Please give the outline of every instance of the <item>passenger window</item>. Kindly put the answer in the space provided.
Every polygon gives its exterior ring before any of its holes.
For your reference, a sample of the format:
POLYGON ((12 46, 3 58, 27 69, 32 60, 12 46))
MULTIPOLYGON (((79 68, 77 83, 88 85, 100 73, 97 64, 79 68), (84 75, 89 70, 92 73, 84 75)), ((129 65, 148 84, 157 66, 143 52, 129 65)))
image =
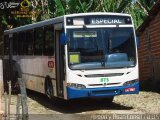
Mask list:
POLYGON ((28 31, 26 33, 26 39, 24 47, 25 45, 25 49, 23 50, 25 50, 25 54, 28 55, 33 55, 33 45, 34 37, 34 33, 33 35, 34 31, 32 30, 28 31))
POLYGON ((35 31, 35 35, 34 48, 34 55, 42 55, 43 47, 43 37, 44 39, 43 34, 43 28, 37 28, 35 31))
POLYGON ((9 55, 9 35, 5 35, 4 38, 4 55, 9 55))
POLYGON ((13 55, 17 55, 17 47, 18 49, 17 45, 18 37, 18 33, 14 33, 13 36, 13 55))
POLYGON ((18 46, 18 55, 24 55, 23 47, 23 43, 25 35, 25 32, 21 32, 19 33, 18 46))
POLYGON ((44 47, 44 55, 51 56, 55 55, 54 54, 54 29, 51 25, 51 27, 49 26, 47 27, 45 27, 45 34, 44 47))

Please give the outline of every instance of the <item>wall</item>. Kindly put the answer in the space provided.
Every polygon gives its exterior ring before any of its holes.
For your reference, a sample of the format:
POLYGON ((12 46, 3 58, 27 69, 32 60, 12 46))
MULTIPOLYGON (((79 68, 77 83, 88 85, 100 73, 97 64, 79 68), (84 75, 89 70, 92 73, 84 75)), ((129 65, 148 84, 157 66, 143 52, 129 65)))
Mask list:
POLYGON ((152 84, 156 84, 160 82, 160 10, 157 15, 154 17, 152 19, 149 24, 139 36, 139 40, 140 48, 138 49, 139 55, 139 62, 140 76, 140 80, 143 81, 147 81, 147 80, 151 82, 152 84))

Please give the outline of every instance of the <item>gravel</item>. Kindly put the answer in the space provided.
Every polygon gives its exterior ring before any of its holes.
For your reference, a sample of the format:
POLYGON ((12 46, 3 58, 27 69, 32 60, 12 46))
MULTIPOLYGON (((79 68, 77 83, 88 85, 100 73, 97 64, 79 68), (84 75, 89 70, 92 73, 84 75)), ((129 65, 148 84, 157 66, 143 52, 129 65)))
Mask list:
POLYGON ((160 95, 159 93, 149 92, 145 92, 143 91, 141 92, 137 95, 123 95, 115 97, 114 102, 118 103, 118 104, 126 106, 133 107, 134 110, 135 108, 135 110, 150 114, 160 114, 160 95))
MULTIPOLYGON (((56 100, 52 101, 47 98, 45 97, 47 96, 37 93, 33 93, 28 95, 28 99, 29 114, 42 115, 46 115, 73 114, 83 115, 100 114, 159 114, 160 116, 160 94, 155 92, 152 92, 140 91, 140 93, 135 95, 124 95, 116 96, 113 101, 113 104, 109 104, 106 102, 96 99, 85 99, 65 101, 61 100, 56 100)), ((11 113, 14 114, 16 113, 16 104, 17 99, 16 95, 12 95, 11 102, 11 113)), ((2 101, 3 111, 4 109, 4 99, 3 97, 2 101)), ((72 116, 66 116, 70 118, 72 116)))

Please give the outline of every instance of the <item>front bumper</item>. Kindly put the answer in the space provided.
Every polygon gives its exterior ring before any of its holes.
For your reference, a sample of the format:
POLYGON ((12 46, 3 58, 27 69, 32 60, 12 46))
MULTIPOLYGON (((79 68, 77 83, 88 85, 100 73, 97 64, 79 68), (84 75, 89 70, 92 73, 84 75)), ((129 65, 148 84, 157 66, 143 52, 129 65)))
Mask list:
POLYGON ((67 87, 67 95, 68 99, 82 98, 91 97, 112 97, 117 95, 128 94, 138 94, 139 92, 139 82, 137 82, 131 85, 126 86, 110 87, 94 88, 77 89, 75 88, 67 87), (133 91, 126 91, 124 90, 128 88, 135 88, 135 90, 133 91))

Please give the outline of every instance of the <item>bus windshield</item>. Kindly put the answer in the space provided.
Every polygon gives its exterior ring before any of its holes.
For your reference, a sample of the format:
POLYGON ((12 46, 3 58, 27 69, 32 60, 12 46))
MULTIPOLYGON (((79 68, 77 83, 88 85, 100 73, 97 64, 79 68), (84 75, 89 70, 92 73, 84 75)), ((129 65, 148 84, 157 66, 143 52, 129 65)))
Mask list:
POLYGON ((88 69, 100 69, 115 68, 134 67, 136 63, 136 51, 135 46, 134 33, 133 28, 129 27, 118 27, 114 28, 89 28, 73 29, 69 29, 67 30, 68 42, 68 56, 70 70, 71 69, 83 70, 88 69))

